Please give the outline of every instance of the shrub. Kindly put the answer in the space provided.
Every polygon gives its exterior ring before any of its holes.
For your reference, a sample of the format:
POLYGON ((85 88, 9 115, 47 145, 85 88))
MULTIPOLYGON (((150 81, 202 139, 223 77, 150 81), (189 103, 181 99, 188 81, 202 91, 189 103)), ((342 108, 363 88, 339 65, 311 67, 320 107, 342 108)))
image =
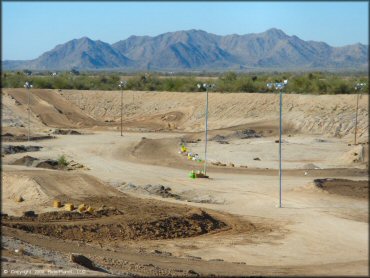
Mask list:
POLYGON ((58 161, 57 159, 59 167, 63 168, 67 166, 69 163, 66 159, 64 155, 60 155, 62 156, 59 156, 58 161))

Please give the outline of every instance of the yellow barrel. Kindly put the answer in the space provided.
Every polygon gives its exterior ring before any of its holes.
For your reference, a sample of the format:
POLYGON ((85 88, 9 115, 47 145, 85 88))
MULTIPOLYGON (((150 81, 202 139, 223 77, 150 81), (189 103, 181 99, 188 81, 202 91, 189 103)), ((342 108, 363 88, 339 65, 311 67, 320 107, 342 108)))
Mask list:
POLYGON ((70 203, 68 203, 64 205, 66 211, 73 211, 74 209, 74 205, 70 203))
POLYGON ((87 206, 85 204, 81 204, 80 206, 79 204, 78 211, 81 212, 82 212, 86 210, 87 206))
POLYGON ((90 205, 86 210, 87 212, 92 213, 94 211, 94 207, 93 209, 90 205))
POLYGON ((22 196, 17 196, 17 198, 16 196, 14 200, 17 202, 23 202, 24 200, 22 196))
POLYGON ((53 207, 55 208, 59 208, 63 205, 61 205, 61 201, 57 200, 54 200, 53 203, 53 207))

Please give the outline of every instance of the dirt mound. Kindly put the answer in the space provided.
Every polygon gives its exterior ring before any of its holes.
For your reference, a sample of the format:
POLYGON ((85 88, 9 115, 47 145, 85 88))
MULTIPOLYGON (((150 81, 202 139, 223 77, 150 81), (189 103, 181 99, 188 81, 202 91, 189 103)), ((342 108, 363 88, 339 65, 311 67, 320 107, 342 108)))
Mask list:
POLYGON ((236 131, 235 135, 234 136, 239 139, 243 139, 258 138, 263 137, 254 130, 252 129, 246 129, 244 130, 236 131))
POLYGON ((55 169, 61 169, 61 168, 57 160, 50 159, 46 159, 48 160, 44 160, 39 162, 34 166, 37 168, 55 169))
POLYGON ((39 146, 27 146, 21 145, 17 146, 9 145, 2 145, 2 154, 8 155, 6 154, 12 154, 26 152, 33 152, 38 151, 43 147, 39 146))
POLYGON ((57 129, 53 131, 53 134, 60 135, 81 135, 81 133, 77 131, 69 129, 65 130, 61 129, 57 129))
POLYGON ((38 214, 33 214, 35 215, 30 217, 24 216, 17 217, 15 216, 2 215, 3 219, 11 221, 35 221, 44 222, 64 220, 71 220, 92 219, 97 218, 105 216, 122 215, 123 213, 116 209, 111 209, 100 209, 96 211, 90 212, 86 212, 80 213, 76 211, 55 211, 38 214))
POLYGON ((368 195, 369 189, 368 181, 356 181, 344 179, 331 179, 328 178, 324 179, 315 179, 314 182, 315 186, 329 193, 348 197, 360 199, 368 199, 368 195))
POLYGON ((171 192, 173 190, 169 187, 166 187, 162 185, 158 184, 159 185, 154 185, 148 184, 144 186, 138 186, 131 183, 127 183, 129 184, 118 186, 118 189, 122 191, 130 191, 143 194, 146 194, 159 196, 163 198, 171 198, 180 199, 180 196, 171 192))
POLYGON ((49 199, 45 191, 33 178, 28 175, 22 174, 10 174, 6 172, 2 172, 2 211, 9 213, 14 212, 19 206, 19 210, 27 210, 32 209, 33 205, 43 203, 49 199), (16 196, 22 196, 24 202, 17 204, 13 201, 16 196))
POLYGON ((11 163, 11 165, 21 165, 30 167, 43 168, 57 170, 73 170, 82 169, 87 170, 90 169, 81 164, 72 160, 68 162, 66 166, 61 165, 58 161, 59 160, 51 159, 40 159, 33 157, 29 156, 25 156, 19 159, 18 159, 11 163))
POLYGON ((212 137, 210 140, 211 141, 215 141, 221 144, 229 144, 228 139, 228 137, 217 134, 217 135, 212 137))
POLYGON ((119 196, 123 194, 119 191, 107 186, 99 180, 91 176, 81 172, 75 171, 48 171, 44 169, 36 169, 34 170, 7 170, 2 173, 2 211, 5 213, 19 215, 26 210, 35 210, 36 213, 43 211, 52 209, 51 204, 53 199, 57 198, 64 202, 71 200, 66 196, 72 196, 75 198, 86 198, 100 196, 119 196), (21 203, 14 202, 14 198, 21 195, 25 201, 21 203), (46 207, 42 205, 47 203, 46 207))
POLYGON ((214 218, 206 212, 200 210, 181 216, 173 216, 165 217, 151 221, 143 221, 140 219, 133 221, 127 221, 124 217, 120 217, 121 213, 114 213, 112 217, 106 217, 102 218, 100 214, 85 214, 71 213, 55 214, 46 213, 35 216, 31 219, 22 217, 3 217, 2 225, 27 231, 27 232, 36 233, 59 238, 64 239, 86 241, 106 241, 123 240, 146 239, 164 239, 183 238, 195 236, 226 228, 226 224, 214 218), (66 220, 72 220, 83 219, 83 222, 63 222, 66 220), (56 216, 63 217, 56 220, 56 216), (86 217, 81 215, 88 215, 86 217))
POLYGON ((16 160, 11 164, 16 165, 20 165, 29 166, 33 166, 34 162, 39 160, 40 159, 30 156, 25 156, 21 158, 16 160))
POLYGON ((343 154, 339 159, 346 164, 361 163, 368 162, 368 154, 367 156, 368 150, 368 145, 359 144, 361 145, 356 145, 349 151, 343 154))
MULTIPOLYGON (((3 142, 19 142, 28 141, 28 136, 24 134, 17 135, 10 133, 6 133, 1 136, 3 142)), ((30 141, 46 140, 55 138, 54 136, 46 135, 33 135, 31 136, 30 137, 30 141)))

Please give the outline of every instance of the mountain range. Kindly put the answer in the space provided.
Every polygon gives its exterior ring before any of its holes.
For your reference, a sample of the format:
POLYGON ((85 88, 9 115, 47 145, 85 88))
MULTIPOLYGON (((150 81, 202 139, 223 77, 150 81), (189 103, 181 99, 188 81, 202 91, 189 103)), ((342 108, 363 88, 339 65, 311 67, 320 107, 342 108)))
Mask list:
POLYGON ((18 61, 10 60, 2 61, 3 70, 17 70, 21 69, 38 70, 69 70, 73 68, 79 70, 88 70, 169 71, 194 71, 198 70, 215 71, 238 70, 332 70, 353 69, 368 70, 368 46, 359 43, 340 47, 333 47, 324 42, 305 41, 295 36, 289 36, 279 29, 273 28, 261 33, 241 35, 234 34, 222 36, 213 34, 200 30, 193 30, 170 32, 155 36, 131 36, 126 39, 110 44, 97 40, 92 40, 86 37, 75 39, 59 45, 33 60, 18 61))

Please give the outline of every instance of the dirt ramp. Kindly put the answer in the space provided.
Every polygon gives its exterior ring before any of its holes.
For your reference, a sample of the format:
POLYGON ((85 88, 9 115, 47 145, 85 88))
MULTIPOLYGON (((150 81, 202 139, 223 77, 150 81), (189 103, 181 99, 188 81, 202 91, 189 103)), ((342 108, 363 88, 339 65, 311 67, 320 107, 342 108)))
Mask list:
MULTIPOLYGON (((52 127, 63 127, 67 128, 82 127, 91 127, 99 124, 99 122, 83 112, 75 105, 64 98, 55 91, 53 90, 39 90, 35 89, 30 92, 30 105, 32 114, 39 118, 42 124, 52 127)), ((8 94, 12 98, 21 106, 27 109, 28 101, 28 91, 24 89, 5 89, 4 92, 8 94)))
POLYGON ((24 204, 31 210, 39 210, 43 208, 38 205, 44 202, 49 201, 57 197, 64 197, 64 199, 69 199, 65 196, 72 196, 75 198, 85 198, 91 196, 114 196, 124 194, 107 185, 99 180, 89 175, 82 173, 75 173, 63 171, 41 170, 29 170, 25 171, 19 170, 10 170, 3 173, 3 177, 2 192, 4 199, 2 200, 4 205, 10 205, 10 213, 12 212, 11 208, 18 208, 18 206, 12 199, 13 196, 22 196, 25 200, 24 204))
POLYGON ((119 149, 115 152, 114 157, 117 159, 123 159, 138 163, 138 162, 146 164, 164 166, 172 167, 189 170, 197 169, 201 164, 198 162, 192 160, 188 160, 187 156, 179 154, 182 142, 181 138, 171 138, 153 139, 143 138, 139 143, 133 144, 127 147, 119 149))

